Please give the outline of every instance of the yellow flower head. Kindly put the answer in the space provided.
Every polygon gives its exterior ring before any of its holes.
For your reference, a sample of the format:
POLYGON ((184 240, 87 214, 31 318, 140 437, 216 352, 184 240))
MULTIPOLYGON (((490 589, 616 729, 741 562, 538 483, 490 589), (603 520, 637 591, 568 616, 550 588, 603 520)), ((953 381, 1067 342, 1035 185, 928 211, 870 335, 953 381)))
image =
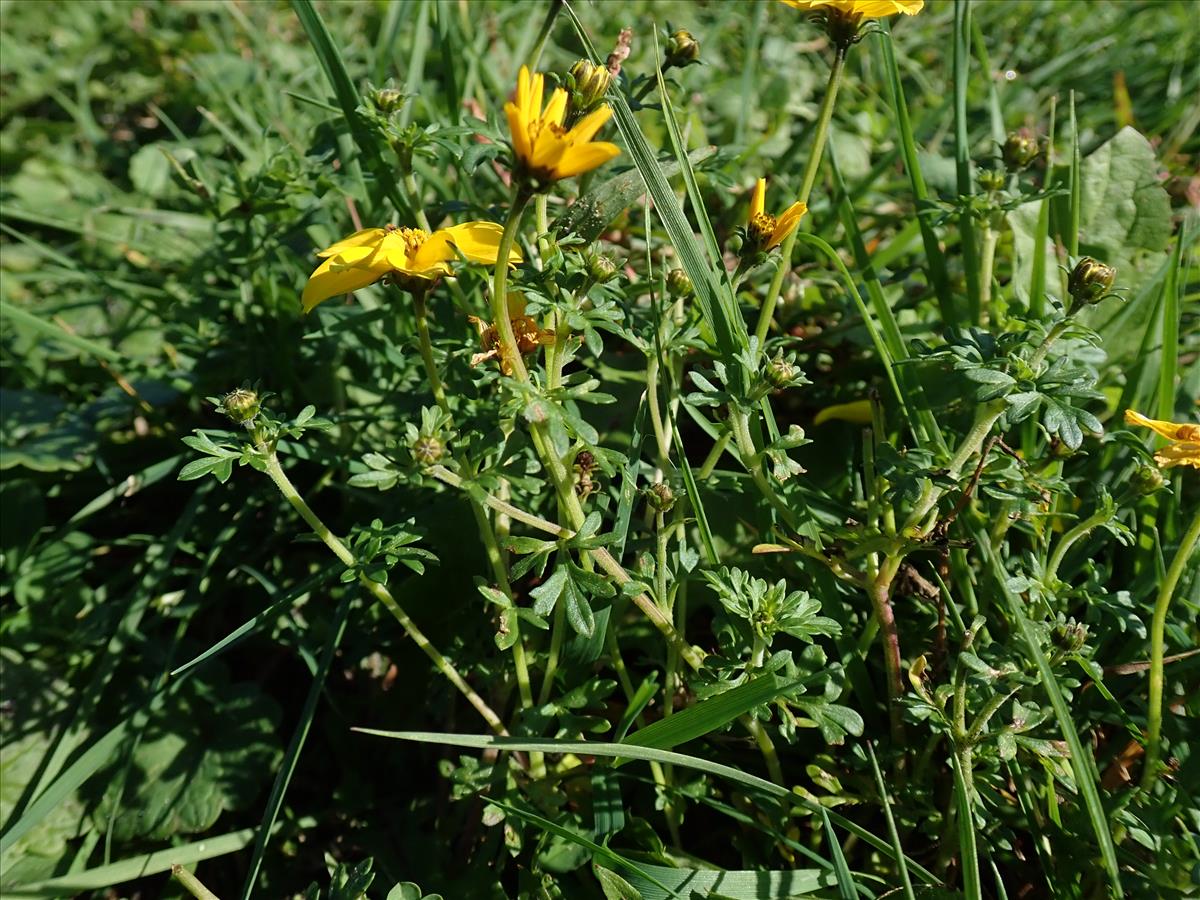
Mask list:
POLYGON ((748 249, 754 252, 767 252, 778 246, 796 227, 807 211, 807 205, 802 202, 792 203, 778 218, 765 212, 765 200, 766 178, 759 178, 751 195, 747 233, 749 244, 748 249))
MULTIPOLYGON (((450 263, 461 256, 474 263, 495 265, 503 230, 496 223, 477 221, 453 226, 430 233, 423 230, 390 226, 360 230, 318 253, 324 260, 310 277, 302 296, 303 309, 308 312, 325 299, 357 290, 392 274, 431 282, 451 272, 450 263)), ((514 248, 508 260, 514 264, 522 261, 520 253, 514 248)))
POLYGON ((578 175, 596 168, 619 154, 621 150, 612 143, 591 140, 611 116, 611 108, 606 104, 596 107, 567 130, 564 126, 569 96, 562 88, 556 89, 543 110, 544 77, 542 73, 530 73, 526 66, 521 67, 515 101, 506 103, 505 108, 518 167, 524 175, 541 185, 578 175))
POLYGON ((924 0, 780 0, 791 7, 810 12, 834 12, 857 19, 886 17, 898 14, 915 15, 923 9, 924 0))
POLYGON ((1155 452, 1154 460, 1163 468, 1186 465, 1200 470, 1200 424, 1186 423, 1174 423, 1167 421, 1150 419, 1128 408, 1125 412, 1125 423, 1149 428, 1171 442, 1166 446, 1155 452))

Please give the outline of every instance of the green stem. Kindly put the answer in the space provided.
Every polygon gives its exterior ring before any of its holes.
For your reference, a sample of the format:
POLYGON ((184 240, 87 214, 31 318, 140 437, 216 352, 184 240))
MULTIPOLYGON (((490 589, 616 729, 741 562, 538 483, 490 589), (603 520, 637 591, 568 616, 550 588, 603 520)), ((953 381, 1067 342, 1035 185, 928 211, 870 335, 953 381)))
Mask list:
POLYGON ((527 64, 530 70, 536 70, 549 35, 558 15, 564 4, 564 0, 550 0, 550 4, 535 43, 528 57, 527 64))
POLYGON ((420 228, 426 232, 432 232, 431 227, 420 200, 420 193, 413 173, 410 169, 403 175, 402 184, 410 207, 414 212, 415 221, 420 228))
POLYGON ((710 451, 696 475, 697 481, 705 481, 711 474, 733 437, 732 431, 726 431, 718 437, 710 451))
POLYGON ((172 876, 177 879, 184 888, 197 900, 219 900, 216 894, 211 891, 194 875, 178 863, 171 867, 172 876))
POLYGON ((529 376, 518 348, 507 305, 506 289, 510 258, 523 212, 530 198, 530 194, 519 186, 514 188, 513 198, 500 243, 493 278, 493 288, 490 300, 493 323, 500 341, 502 358, 513 375, 520 381, 528 383, 529 376))
POLYGON ((893 739, 900 746, 904 739, 904 731, 899 701, 904 689, 900 646, 894 610, 890 597, 892 584, 902 561, 902 557, 888 557, 868 585, 868 593, 879 630, 883 648, 889 703, 890 720, 893 739))
MULTIPOLYGON (((836 53, 827 84, 822 104, 819 111, 812 146, 803 176, 798 201, 807 203, 814 184, 822 157, 845 63, 845 49, 839 48, 836 53)), ((760 311, 755 333, 758 343, 758 352, 761 353, 774 316, 774 312, 786 275, 790 269, 793 249, 799 232, 798 227, 790 233, 782 244, 780 263, 773 277, 760 311)))
MULTIPOLYGON (((421 649, 434 665, 464 696, 498 735, 509 734, 500 718, 483 699, 470 687, 457 670, 435 647, 400 606, 386 587, 360 573, 358 582, 387 609, 417 646, 421 649)), ((322 521, 308 505, 282 469, 273 447, 267 447, 263 457, 266 472, 285 498, 312 530, 348 568, 357 567, 357 561, 353 553, 322 521)))
POLYGON ((995 253, 1000 236, 1000 228, 994 227, 990 220, 985 222, 981 238, 980 287, 980 301, 981 321, 985 323, 989 320, 995 253))
POLYGON ((449 415, 450 409, 446 398, 444 386, 438 373, 433 351, 428 322, 426 301, 427 291, 412 291, 420 352, 432 393, 436 402, 449 415))
POLYGON ((1057 576, 1057 572, 1070 547, 1094 528, 1107 522, 1111 517, 1111 513, 1104 511, 1099 511, 1081 522, 1064 534, 1056 546, 1047 564, 1045 572, 1045 580, 1048 585, 1052 584, 1057 576))
POLYGON ((1144 766, 1141 784, 1142 789, 1148 791, 1152 788, 1158 776, 1158 767, 1161 754, 1161 736, 1164 683, 1164 660, 1165 644, 1164 637, 1166 617, 1174 592, 1200 536, 1200 510, 1194 517, 1178 548, 1157 595, 1151 626, 1151 654, 1149 676, 1149 702, 1147 718, 1148 731, 1144 766))
POLYGON ((565 634, 565 604, 560 602, 556 605, 552 622, 551 641, 545 667, 542 684, 538 699, 539 705, 545 705, 549 700, 553 686, 553 681, 557 671, 560 653, 565 634))
POLYGON ((646 371, 646 387, 648 408, 655 437, 659 459, 658 466, 660 470, 666 471, 670 455, 671 438, 668 432, 668 427, 662 417, 658 394, 658 388, 660 365, 658 358, 654 356, 649 359, 646 371))

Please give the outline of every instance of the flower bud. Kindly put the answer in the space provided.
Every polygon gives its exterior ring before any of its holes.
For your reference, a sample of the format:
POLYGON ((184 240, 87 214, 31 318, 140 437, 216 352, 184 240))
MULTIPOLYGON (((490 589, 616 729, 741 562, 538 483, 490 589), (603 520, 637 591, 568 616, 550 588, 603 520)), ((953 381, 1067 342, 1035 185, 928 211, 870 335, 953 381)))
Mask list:
POLYGON ((395 88, 389 87, 373 89, 369 96, 373 105, 381 112, 386 115, 390 115, 403 107, 406 101, 405 93, 395 88))
POLYGON ((664 482, 652 484, 645 492, 647 502, 657 513, 666 513, 672 509, 676 501, 675 495, 669 485, 664 482))
POLYGON ((422 435, 418 436, 413 442, 410 448, 411 453, 415 461, 422 466, 431 466, 440 460, 445 452, 445 447, 439 439, 431 435, 422 435))
POLYGON ((580 59, 571 66, 568 81, 571 113, 572 117, 583 115, 600 105, 603 101, 611 82, 611 75, 606 67, 596 65, 585 59, 580 59))
POLYGON ((1005 177, 1002 172, 995 170, 988 170, 986 169, 979 172, 978 179, 980 186, 986 191, 990 193, 998 191, 1004 187, 1005 177))
POLYGON ((237 424, 248 424, 257 416, 260 410, 260 401, 256 392, 245 388, 239 388, 227 394, 222 400, 221 411, 237 424))
POLYGON ((1036 159, 1040 152, 1040 148, 1036 136, 1028 129, 1022 129, 1009 133, 1002 147, 1002 157, 1005 164, 1010 171, 1018 171, 1026 168, 1036 159))
POLYGON ((612 280, 618 273, 618 266, 612 257, 601 254, 591 255, 588 261, 588 273, 596 283, 603 284, 612 280))
POLYGON ((800 372, 793 363, 782 357, 777 357, 764 367, 764 376, 767 382, 777 389, 782 389, 791 385, 800 372))
POLYGON ((1093 304, 1098 302, 1109 293, 1115 281, 1116 269, 1089 257, 1082 257, 1075 266, 1068 279, 1068 291, 1077 304, 1093 304))
POLYGON ((1052 641, 1056 648, 1066 654, 1076 653, 1082 649, 1088 636, 1088 629, 1086 625, 1078 623, 1072 618, 1059 622, 1055 627, 1052 634, 1052 641))
POLYGON ((699 61, 700 44, 690 32, 680 29, 671 34, 666 45, 666 57, 662 68, 685 67, 699 61))
POLYGON ((689 297, 693 292, 693 285, 691 280, 684 270, 677 268, 671 270, 666 277, 666 285, 669 292, 674 298, 683 299, 689 297))
POLYGON ((1157 466, 1147 465, 1142 465, 1132 474, 1131 485, 1138 495, 1147 496, 1160 490, 1165 484, 1165 479, 1161 471, 1157 466))

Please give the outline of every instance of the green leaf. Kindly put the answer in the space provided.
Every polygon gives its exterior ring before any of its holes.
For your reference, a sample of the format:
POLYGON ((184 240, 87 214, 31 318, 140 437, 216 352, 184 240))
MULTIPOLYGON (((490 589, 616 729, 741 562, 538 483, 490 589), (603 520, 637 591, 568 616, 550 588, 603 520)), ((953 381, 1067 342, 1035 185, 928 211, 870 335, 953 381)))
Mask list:
POLYGON ((1081 249, 1112 265, 1128 267, 1137 251, 1159 252, 1166 248, 1172 232, 1172 219, 1169 198, 1158 177, 1159 163, 1150 142, 1135 129, 1127 126, 1083 160, 1081 187, 1081 249))

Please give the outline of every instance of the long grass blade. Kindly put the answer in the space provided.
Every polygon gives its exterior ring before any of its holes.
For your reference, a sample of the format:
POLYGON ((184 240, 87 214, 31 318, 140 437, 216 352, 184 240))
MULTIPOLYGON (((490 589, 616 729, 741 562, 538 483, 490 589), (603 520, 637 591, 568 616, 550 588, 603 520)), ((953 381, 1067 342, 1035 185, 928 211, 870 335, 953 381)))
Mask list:
POLYGON ((881 19, 879 25, 880 40, 888 82, 889 99, 895 116, 900 138, 900 147, 915 199, 929 279, 936 296, 943 322, 947 326, 958 325, 962 319, 950 289, 944 258, 937 235, 928 216, 933 210, 928 189, 921 168, 916 144, 901 81, 890 31, 886 20, 881 19))
POLYGON ((1080 739, 1061 689, 1042 647, 1037 633, 1025 613, 1022 601, 1010 587, 1007 573, 991 549, 991 545, 985 534, 977 534, 978 547, 989 565, 996 585, 1005 602, 1012 620, 1039 672, 1041 686, 1045 690, 1069 750, 1077 788, 1084 801, 1090 822, 1111 887, 1117 896, 1123 896, 1114 842, 1098 789, 1098 774, 1093 756, 1080 739))
POLYGON ((889 838, 894 852, 894 858, 897 864, 899 875, 906 900, 915 900, 912 884, 907 868, 885 783, 871 742, 867 742, 866 746, 882 808, 887 825, 889 838))
POLYGON ((1185 219, 1180 227, 1168 272, 1162 288, 1161 317, 1161 356, 1159 364, 1156 419, 1174 420, 1176 387, 1179 360, 1180 278, 1183 265, 1183 247, 1188 246, 1189 222, 1185 219))
MULTIPOLYGON (((696 770, 727 779, 742 786, 817 814, 824 809, 821 805, 770 781, 733 767, 673 751, 642 747, 620 743, 514 738, 504 738, 488 735, 469 735, 450 733, 387 731, 363 728, 354 728, 359 733, 392 739, 477 749, 501 749, 513 751, 540 751, 546 753, 570 753, 608 757, 624 757, 696 770)), ((891 846, 851 820, 833 811, 829 811, 830 819, 840 827, 874 847, 890 859, 893 853, 891 846)), ((932 873, 911 859, 906 859, 909 869, 927 884, 935 884, 939 881, 932 873)))
POLYGON ((967 98, 970 52, 970 0, 954 0, 955 28, 953 48, 953 97, 956 175, 959 202, 964 204, 959 216, 960 247, 962 254, 968 306, 969 322, 979 324, 981 315, 980 270, 974 212, 965 201, 973 192, 972 162, 967 117, 967 98))
POLYGON ((251 862, 242 891, 242 900, 249 900, 283 801, 315 716, 317 703, 322 692, 337 649, 344 635, 352 598, 348 596, 340 602, 316 672, 284 759, 274 782, 256 838, 251 862))

